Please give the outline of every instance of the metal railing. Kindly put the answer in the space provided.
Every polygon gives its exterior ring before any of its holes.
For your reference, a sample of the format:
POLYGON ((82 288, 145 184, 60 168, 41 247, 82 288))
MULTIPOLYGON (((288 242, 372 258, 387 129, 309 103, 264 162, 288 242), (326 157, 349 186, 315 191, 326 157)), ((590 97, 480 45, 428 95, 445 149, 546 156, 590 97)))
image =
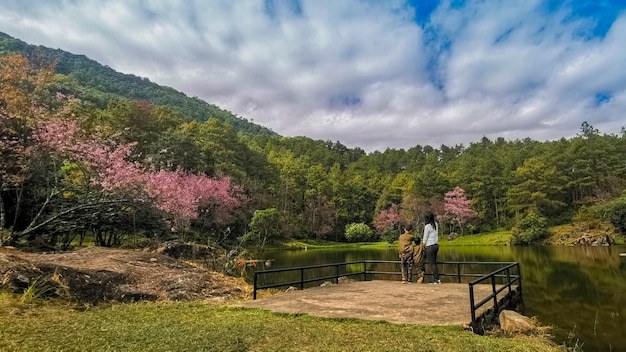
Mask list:
MULTIPOLYGON (((501 308, 509 308, 500 306, 498 295, 508 289, 508 294, 504 298, 512 299, 513 293, 518 294, 521 301, 522 286, 520 266, 518 262, 466 262, 445 261, 436 263, 441 267, 439 276, 454 277, 459 284, 467 277, 478 279, 468 282, 471 319, 470 325, 475 332, 480 333, 481 328, 479 321, 483 323, 487 320, 485 312, 477 319, 477 310, 493 300, 492 318, 498 314, 501 308), (482 283, 488 283, 491 287, 491 293, 477 303, 474 287, 482 283), (471 266, 498 266, 498 268, 488 273, 463 272, 462 268, 471 269, 471 266), (446 272, 445 269, 451 266, 455 267, 454 272, 446 272), (518 286, 513 289, 514 283, 518 286)), ((254 272, 254 284, 253 299, 257 299, 257 290, 296 285, 302 290, 306 284, 320 281, 331 280, 338 284, 340 277, 358 277, 362 275, 362 280, 366 281, 379 275, 400 276, 401 272, 395 269, 400 265, 400 261, 363 260, 359 261, 307 266, 260 271, 254 272), (297 280, 260 285, 258 277, 286 272, 295 272, 297 280), (388 271, 372 270, 372 266, 380 264, 394 264, 394 270, 388 271), (320 269, 326 269, 324 274, 319 276, 315 273, 325 270, 320 269), (349 265, 352 271, 348 271, 349 265)), ((432 276, 431 272, 424 275, 432 276)))
POLYGON ((493 300, 493 306, 495 311, 497 311, 499 307, 498 294, 507 289, 510 296, 513 292, 513 285, 517 283, 517 287, 516 289, 521 295, 522 289, 522 284, 520 266, 518 262, 512 262, 510 263, 500 263, 506 265, 469 283, 470 307, 472 321, 472 325, 476 324, 477 319, 476 314, 477 310, 491 300, 493 300), (489 281, 491 288, 491 294, 486 297, 476 304, 475 299, 475 295, 474 286, 487 281, 489 281), (500 287, 497 287, 496 278, 504 278, 503 282, 500 287), (511 271, 514 269, 513 274, 511 271))
MULTIPOLYGON (((363 281, 378 275, 384 275, 401 276, 399 270, 387 271, 371 270, 372 265, 387 264, 400 265, 400 261, 362 260, 358 261, 307 266, 259 271, 254 272, 254 282, 253 299, 257 299, 257 290, 297 285, 302 291, 308 283, 330 280, 337 284, 340 277, 362 276, 363 281), (285 272, 296 272, 296 280, 260 285, 259 277, 285 272), (333 273, 329 274, 327 269, 323 275, 317 276, 316 273, 327 267, 333 273), (351 265, 352 272, 346 269, 351 265)), ((457 282, 461 283, 463 278, 467 277, 478 278, 468 283, 469 289, 472 323, 476 322, 476 311, 492 299, 494 300, 494 306, 498 306, 497 294, 508 288, 511 293, 513 284, 517 282, 521 293, 521 274, 518 262, 490 262, 444 261, 436 263, 443 268, 455 266, 454 272, 447 272, 441 269, 440 276, 455 277, 457 282), (491 294, 476 304, 474 286, 490 279, 492 288, 491 294), (499 268, 486 274, 482 273, 469 273, 463 272, 462 267, 477 266, 499 266, 499 268), (496 287, 497 278, 503 280, 502 287, 496 287), (516 272, 511 271, 516 268, 516 272)), ((431 272, 425 274, 431 276, 431 272)))

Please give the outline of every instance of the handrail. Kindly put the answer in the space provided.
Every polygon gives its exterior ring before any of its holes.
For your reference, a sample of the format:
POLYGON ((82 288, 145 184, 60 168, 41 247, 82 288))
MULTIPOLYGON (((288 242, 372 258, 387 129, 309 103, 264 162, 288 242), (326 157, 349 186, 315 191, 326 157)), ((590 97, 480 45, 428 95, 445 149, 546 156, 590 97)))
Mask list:
POLYGON ((501 292, 508 288, 509 295, 512 291, 512 285, 517 282, 518 286, 517 291, 522 292, 522 283, 520 266, 518 262, 513 262, 479 278, 469 283, 470 307, 472 323, 473 327, 476 323, 476 311, 482 306, 493 299, 495 310, 498 310, 498 302, 497 295, 501 292), (477 303, 475 301, 474 286, 486 280, 490 280, 491 286, 491 294, 486 297, 477 303), (500 288, 496 288, 495 279, 498 277, 507 278, 500 288), (511 272, 512 267, 517 269, 517 274, 512 276, 511 272), (506 275, 502 275, 503 271, 506 271, 506 275))
MULTIPOLYGON (((254 291, 253 295, 255 300, 257 290, 298 284, 302 290, 305 283, 333 279, 336 283, 341 276, 354 276, 363 275, 365 281, 368 275, 386 274, 393 275, 400 275, 399 271, 388 272, 367 270, 368 264, 400 264, 400 261, 376 260, 364 260, 358 261, 314 265, 258 271, 254 271, 254 291), (260 286, 258 279, 260 275, 264 275, 283 272, 289 272, 292 271, 298 271, 300 272, 298 281, 280 283, 260 286), (316 277, 309 279, 304 279, 304 272, 311 269, 330 268, 335 267, 334 275, 321 277, 316 277), (340 272, 340 267, 350 265, 358 265, 362 263, 362 270, 354 272, 340 272)), ((441 276, 447 276, 456 277, 459 284, 462 277, 471 277, 482 278, 486 275, 482 273, 461 273, 461 266, 470 265, 513 265, 517 262, 482 262, 460 261, 442 261, 436 263, 443 265, 456 265, 456 273, 440 273, 441 276)), ((496 277, 505 277, 507 276, 491 273, 489 275, 493 275, 496 277)), ((475 280, 475 284, 479 282, 475 280)))
MULTIPOLYGON (((496 314, 499 309, 498 294, 508 289, 508 294, 513 293, 512 284, 518 284, 517 291, 521 294, 522 286, 520 266, 519 262, 483 262, 453 261, 436 262, 442 265, 456 265, 456 273, 440 272, 440 276, 456 277, 459 284, 462 277, 475 277, 478 278, 468 283, 471 318, 471 327, 477 327, 476 311, 493 299, 496 314), (467 265, 496 265, 501 266, 487 274, 481 273, 461 273, 461 267, 467 265), (492 293, 477 303, 473 286, 489 280, 492 293), (503 279, 502 287, 496 287, 496 279, 503 279), (517 272, 511 273, 512 268, 517 272)), ((254 271, 254 282, 253 299, 257 299, 257 290, 284 286, 299 285, 300 289, 304 289, 304 284, 312 282, 333 279, 337 284, 340 277, 358 276, 363 274, 363 281, 367 280, 368 276, 380 274, 393 275, 402 275, 397 271, 391 272, 368 270, 368 264, 400 264, 400 261, 369 260, 357 261, 307 266, 259 271, 254 271), (261 286, 258 283, 258 276, 288 271, 299 271, 299 280, 261 286), (334 274, 305 279, 305 270, 335 267, 334 274), (340 266, 361 265, 362 270, 354 272, 340 272, 340 266)), ((431 272, 425 275, 432 275, 431 272)))

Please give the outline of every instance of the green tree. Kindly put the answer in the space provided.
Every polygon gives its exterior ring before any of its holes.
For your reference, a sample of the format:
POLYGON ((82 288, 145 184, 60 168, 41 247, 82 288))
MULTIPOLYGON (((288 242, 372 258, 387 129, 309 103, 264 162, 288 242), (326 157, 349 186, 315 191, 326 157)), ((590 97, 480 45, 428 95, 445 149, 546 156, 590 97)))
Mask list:
POLYGON ((262 249, 266 243, 272 239, 278 238, 280 237, 279 222, 280 218, 279 213, 276 208, 269 208, 267 209, 259 210, 255 211, 249 226, 251 231, 241 237, 242 241, 246 241, 254 244, 258 249, 262 249))
POLYGON ((516 245, 527 245, 545 238, 549 236, 549 232, 547 222, 545 218, 540 216, 533 211, 531 211, 519 221, 512 231, 512 243, 516 245))
POLYGON ((525 161, 523 166, 519 167, 513 174, 516 184, 509 188, 507 193, 509 209, 517 214, 526 214, 531 211, 541 214, 551 213, 560 208, 565 204, 557 198, 561 192, 562 188, 559 181, 555 166, 549 166, 540 159, 534 157, 525 161))

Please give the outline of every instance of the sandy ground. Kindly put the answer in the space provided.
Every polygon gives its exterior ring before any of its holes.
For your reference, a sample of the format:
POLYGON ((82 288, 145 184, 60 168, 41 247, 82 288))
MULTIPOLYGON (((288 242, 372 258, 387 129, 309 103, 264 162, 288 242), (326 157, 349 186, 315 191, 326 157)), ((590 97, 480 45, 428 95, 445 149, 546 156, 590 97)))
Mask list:
MULTIPOLYGON (((244 302, 238 305, 245 307, 258 308, 282 313, 299 314, 305 313, 313 316, 333 318, 353 318, 369 320, 382 320, 394 323, 428 325, 461 325, 465 326, 471 322, 468 284, 446 283, 440 285, 422 284, 403 284, 399 281, 389 281, 375 280, 373 281, 358 281, 281 293, 254 300, 244 302)), ((490 285, 476 285, 475 290, 475 298, 480 300, 489 295, 491 290, 490 285)))

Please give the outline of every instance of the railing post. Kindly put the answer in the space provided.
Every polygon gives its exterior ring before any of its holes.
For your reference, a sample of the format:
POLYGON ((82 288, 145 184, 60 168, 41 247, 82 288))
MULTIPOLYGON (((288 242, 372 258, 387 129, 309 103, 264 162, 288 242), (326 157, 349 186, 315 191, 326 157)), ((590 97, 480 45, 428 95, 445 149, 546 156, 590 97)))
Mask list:
POLYGON ((366 271, 366 264, 367 266, 365 259, 363 262, 363 281, 366 281, 367 280, 366 271))
POLYGON ((300 271, 301 276, 300 279, 300 290, 303 290, 304 288, 304 268, 301 268, 300 271))
POLYGON ((507 281, 508 291, 510 295, 512 289, 511 288, 511 283, 510 272, 510 268, 507 268, 507 281))
POLYGON ((461 283, 461 264, 459 263, 457 263, 457 271, 458 283, 461 283))
POLYGON ((469 291, 470 309, 471 313, 472 325, 474 325, 476 321, 475 303, 474 296, 474 288, 472 283, 469 283, 469 291))
POLYGON ((257 275, 258 277, 256 270, 254 274, 253 292, 253 300, 256 300, 257 296, 257 275))
POLYGON ((496 291, 495 275, 492 275, 491 278, 492 291, 494 303, 494 308, 497 313, 498 310, 498 303, 496 291))
POLYGON ((335 284, 336 284, 340 283, 338 282, 339 276, 339 268, 340 264, 337 264, 336 267, 336 273, 335 280, 335 284))
POLYGON ((522 281, 521 270, 519 262, 516 265, 518 271, 519 285, 519 291, 521 294, 522 290, 522 281))

